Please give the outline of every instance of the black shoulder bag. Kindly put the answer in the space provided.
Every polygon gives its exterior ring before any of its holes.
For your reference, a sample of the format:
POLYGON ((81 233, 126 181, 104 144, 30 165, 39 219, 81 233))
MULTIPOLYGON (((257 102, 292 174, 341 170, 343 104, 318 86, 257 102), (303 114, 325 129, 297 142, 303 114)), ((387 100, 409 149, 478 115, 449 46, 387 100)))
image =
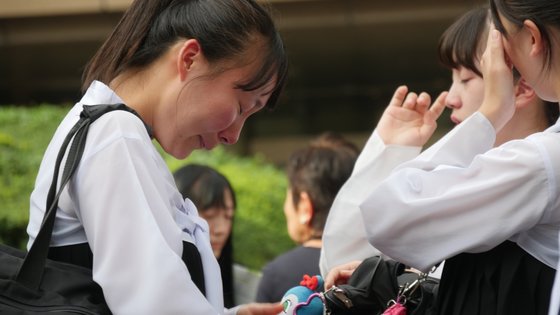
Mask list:
POLYGON ((347 284, 333 287, 324 293, 324 299, 326 314, 337 315, 369 315, 392 314, 428 315, 434 314, 435 300, 439 283, 438 279, 431 278, 424 274, 406 271, 404 264, 391 260, 385 260, 379 256, 374 256, 364 260, 353 273, 349 279, 347 284), (401 308, 401 313, 388 311, 392 308, 401 308))
POLYGON ((0 314, 111 314, 105 301, 101 287, 93 281, 91 270, 80 266, 51 260, 47 258, 60 195, 76 169, 84 150, 87 135, 90 124, 102 115, 113 110, 124 110, 137 115, 136 112, 123 104, 84 106, 79 120, 71 130, 65 139, 58 154, 55 166, 53 178, 47 197, 46 211, 41 227, 35 240, 27 254, 23 251, 0 244, 0 314), (60 166, 68 145, 73 138, 63 171, 60 187, 57 192, 57 182, 60 166))

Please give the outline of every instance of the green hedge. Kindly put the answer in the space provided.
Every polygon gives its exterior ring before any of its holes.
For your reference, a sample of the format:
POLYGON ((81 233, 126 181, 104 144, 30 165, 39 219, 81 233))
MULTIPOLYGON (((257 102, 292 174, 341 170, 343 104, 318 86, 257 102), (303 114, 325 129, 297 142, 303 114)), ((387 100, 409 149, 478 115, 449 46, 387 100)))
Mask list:
POLYGON ((34 108, 0 107, 0 198, 1 202, 0 209, 0 242, 23 248, 27 240, 26 228, 29 208, 29 198, 43 153, 59 122, 68 110, 67 108, 43 105, 34 108))
POLYGON ((287 234, 286 223, 283 211, 283 205, 287 183, 285 174, 274 166, 266 163, 259 157, 241 157, 230 154, 222 147, 218 147, 211 151, 195 151, 184 161, 179 161, 171 157, 164 155, 172 172, 186 163, 196 163, 209 165, 216 168, 230 180, 236 193, 237 201, 237 210, 234 223, 234 249, 235 261, 252 269, 259 270, 268 261, 282 252, 292 248, 294 244, 287 234))
MULTIPOLYGON (((213 166, 226 175, 231 181, 238 197, 238 209, 235 220, 234 233, 235 261, 254 270, 260 270, 263 264, 280 253, 293 247, 293 243, 288 237, 282 209, 286 185, 285 175, 282 171, 258 157, 241 157, 228 152, 221 146, 212 151, 196 151, 185 161, 176 160, 162 153, 172 171, 185 163, 196 162, 213 166)), ((58 124, 69 109, 65 106, 41 105, 36 107, 24 107, 6 106, 0 107, 0 229, 0 242, 23 248, 27 239, 25 230, 28 218, 29 198, 43 153, 58 124)))

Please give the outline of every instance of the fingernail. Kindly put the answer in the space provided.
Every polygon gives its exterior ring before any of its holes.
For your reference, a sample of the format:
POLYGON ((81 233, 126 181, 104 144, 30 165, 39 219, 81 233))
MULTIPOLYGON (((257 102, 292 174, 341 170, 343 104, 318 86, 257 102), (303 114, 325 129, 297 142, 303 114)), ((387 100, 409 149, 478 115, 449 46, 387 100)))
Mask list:
POLYGON ((494 29, 493 31, 492 29, 492 33, 491 35, 493 39, 498 39, 499 35, 499 31, 494 29))

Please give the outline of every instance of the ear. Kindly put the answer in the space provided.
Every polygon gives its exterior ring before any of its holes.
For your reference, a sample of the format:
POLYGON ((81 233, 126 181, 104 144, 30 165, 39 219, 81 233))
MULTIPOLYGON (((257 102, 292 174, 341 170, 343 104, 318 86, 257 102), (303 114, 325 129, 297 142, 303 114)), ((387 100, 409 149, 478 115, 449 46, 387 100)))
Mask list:
POLYGON ((532 41, 530 53, 533 57, 541 53, 544 49, 544 44, 541 31, 540 30, 534 22, 530 20, 525 20, 523 23, 524 27, 528 30, 531 36, 532 41))
POLYGON ((189 72, 197 61, 201 60, 202 55, 202 51, 201 47, 199 43, 196 39, 187 39, 180 47, 176 62, 179 75, 181 80, 185 80, 189 72))
POLYGON ((307 192, 301 192, 300 195, 299 202, 297 206, 297 213, 299 221, 302 225, 309 225, 313 216, 313 205, 310 197, 307 192))
POLYGON ((536 94, 534 90, 527 84, 524 78, 520 78, 516 85, 515 86, 515 104, 516 108, 523 108, 529 105, 533 100, 536 96, 536 94))

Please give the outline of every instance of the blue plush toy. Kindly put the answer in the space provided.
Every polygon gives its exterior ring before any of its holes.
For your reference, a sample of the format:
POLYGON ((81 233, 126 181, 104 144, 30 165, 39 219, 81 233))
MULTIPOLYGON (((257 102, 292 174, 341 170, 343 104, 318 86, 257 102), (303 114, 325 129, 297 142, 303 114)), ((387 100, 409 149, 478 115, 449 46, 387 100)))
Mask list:
POLYGON ((322 315, 324 308, 322 293, 316 290, 323 287, 323 278, 319 275, 311 277, 308 275, 304 275, 303 279, 300 283, 300 285, 289 289, 284 295, 282 299, 283 311, 281 314, 296 315, 322 315))

